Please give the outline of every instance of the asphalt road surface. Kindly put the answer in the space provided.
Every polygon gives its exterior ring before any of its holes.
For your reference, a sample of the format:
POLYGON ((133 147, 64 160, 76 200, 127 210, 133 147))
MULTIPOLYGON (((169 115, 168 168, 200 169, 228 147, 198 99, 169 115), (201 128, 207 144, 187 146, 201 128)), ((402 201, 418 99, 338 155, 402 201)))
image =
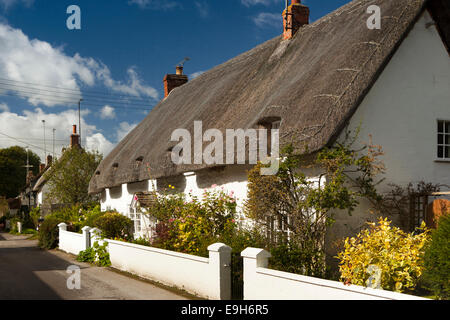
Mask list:
MULTIPOLYGON (((113 271, 107 268, 99 268, 86 263, 77 262, 72 256, 57 250, 47 251, 42 250, 37 247, 37 241, 26 240, 27 236, 16 236, 6 233, 0 233, 0 300, 85 300, 183 300, 187 298, 174 292, 155 286, 151 284, 113 271), (80 289, 68 289, 68 278, 75 274, 67 274, 67 268, 74 265, 80 267, 80 289)), ((69 281, 71 283, 77 282, 69 281)))

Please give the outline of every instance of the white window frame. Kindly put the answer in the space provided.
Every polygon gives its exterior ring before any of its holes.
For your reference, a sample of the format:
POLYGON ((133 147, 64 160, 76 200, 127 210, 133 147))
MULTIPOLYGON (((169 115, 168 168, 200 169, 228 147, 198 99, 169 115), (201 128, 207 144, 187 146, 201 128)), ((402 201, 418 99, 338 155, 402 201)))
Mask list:
POLYGON ((133 222, 134 230, 134 235, 142 236, 143 226, 142 213, 137 211, 137 208, 130 206, 129 208, 129 212, 128 216, 133 222))
POLYGON ((450 120, 438 119, 437 122, 437 139, 436 160, 439 161, 446 161, 450 162, 450 150, 448 156, 447 158, 445 154, 446 148, 450 148, 450 130, 445 130, 448 125, 449 129, 450 129, 450 120), (443 125, 442 131, 439 130, 439 125, 442 121, 443 125), (442 148, 442 157, 439 157, 439 149, 442 148), (439 137, 442 136, 442 143, 439 143, 439 137), (447 140, 446 142, 446 137, 448 137, 447 140))

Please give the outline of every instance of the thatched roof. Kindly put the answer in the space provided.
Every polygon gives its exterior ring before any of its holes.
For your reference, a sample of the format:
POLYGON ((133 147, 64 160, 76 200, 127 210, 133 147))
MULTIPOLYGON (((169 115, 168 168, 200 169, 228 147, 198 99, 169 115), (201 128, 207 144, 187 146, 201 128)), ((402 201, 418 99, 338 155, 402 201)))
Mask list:
POLYGON ((310 152, 317 151, 333 141, 350 118, 393 54, 425 8, 426 0, 355 0, 313 23, 301 28, 291 40, 282 41, 280 36, 268 41, 209 71, 171 92, 169 96, 158 104, 140 124, 121 141, 99 166, 90 184, 90 193, 98 193, 104 188, 201 169, 207 165, 185 166, 176 166, 171 162, 169 149, 177 143, 169 142, 174 129, 183 128, 193 132, 193 121, 202 120, 204 130, 215 127, 225 133, 225 129, 252 128, 263 118, 281 118, 280 144, 291 142, 301 150, 306 144, 310 152), (373 4, 380 5, 382 14, 382 30, 368 30, 366 23, 368 18, 367 7, 373 4))

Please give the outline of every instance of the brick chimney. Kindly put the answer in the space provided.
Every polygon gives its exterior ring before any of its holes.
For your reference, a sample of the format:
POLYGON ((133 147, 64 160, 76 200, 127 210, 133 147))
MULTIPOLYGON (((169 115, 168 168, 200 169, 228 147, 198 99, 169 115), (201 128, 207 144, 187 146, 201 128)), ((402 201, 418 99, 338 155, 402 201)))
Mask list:
POLYGON ((165 97, 167 97, 172 90, 178 87, 183 85, 188 82, 188 76, 183 74, 183 66, 177 66, 176 69, 176 74, 167 74, 164 78, 164 85, 165 97))
POLYGON ((291 39, 300 28, 305 25, 309 24, 309 14, 310 12, 308 7, 300 3, 300 0, 292 0, 291 4, 287 8, 287 15, 286 12, 286 8, 283 12, 284 31, 283 35, 283 39, 286 40, 291 39))
POLYGON ((73 125, 73 132, 70 138, 70 148, 76 146, 80 147, 79 139, 79 135, 77 133, 77 126, 75 125, 73 125))

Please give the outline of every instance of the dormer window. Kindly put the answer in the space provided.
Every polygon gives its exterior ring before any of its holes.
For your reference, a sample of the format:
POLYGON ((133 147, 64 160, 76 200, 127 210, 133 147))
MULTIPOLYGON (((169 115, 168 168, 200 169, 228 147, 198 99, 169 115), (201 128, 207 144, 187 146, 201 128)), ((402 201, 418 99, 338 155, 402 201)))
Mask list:
POLYGON ((446 160, 450 161, 450 120, 438 120, 438 131, 437 135, 438 139, 437 150, 437 159, 440 160, 446 160))
POLYGON ((281 125, 281 121, 282 121, 280 117, 270 117, 262 119, 258 122, 258 128, 261 129, 266 129, 267 131, 267 153, 268 155, 272 155, 272 138, 274 133, 273 130, 279 130, 281 125))
POLYGON ((139 168, 139 167, 143 162, 144 158, 145 157, 141 156, 135 159, 135 169, 139 168))

